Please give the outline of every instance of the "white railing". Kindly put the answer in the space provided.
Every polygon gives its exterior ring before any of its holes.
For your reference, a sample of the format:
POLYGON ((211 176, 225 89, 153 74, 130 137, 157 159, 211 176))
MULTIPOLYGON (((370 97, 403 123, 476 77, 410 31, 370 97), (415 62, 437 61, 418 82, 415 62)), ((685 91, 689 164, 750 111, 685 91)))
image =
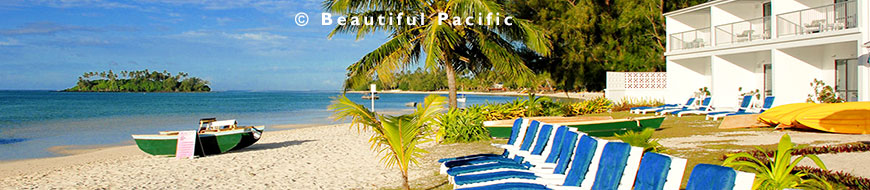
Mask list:
POLYGON ((770 17, 763 17, 759 18, 716 26, 716 44, 720 45, 737 43, 761 40, 770 39, 770 17))
POLYGON ((677 33, 670 35, 670 43, 671 50, 675 50, 690 49, 710 46, 711 36, 710 27, 695 30, 677 33))
POLYGON ((843 30, 857 27, 857 1, 853 0, 823 6, 790 12, 777 15, 777 35, 781 37, 786 36, 810 34, 831 31, 843 30))

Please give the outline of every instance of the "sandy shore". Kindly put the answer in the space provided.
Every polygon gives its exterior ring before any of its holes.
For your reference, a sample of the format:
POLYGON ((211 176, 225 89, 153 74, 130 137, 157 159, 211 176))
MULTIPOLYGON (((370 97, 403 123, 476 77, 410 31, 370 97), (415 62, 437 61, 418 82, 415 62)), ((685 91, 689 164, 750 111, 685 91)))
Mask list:
MULTIPOLYGON (((244 150, 190 160, 178 160, 166 157, 152 156, 142 152, 134 145, 107 148, 69 156, 1 162, 0 167, 0 187, 20 189, 52 189, 56 188, 77 189, 130 189, 137 188, 160 189, 184 189, 201 188, 234 189, 267 188, 290 189, 372 189, 382 187, 394 187, 400 185, 400 174, 394 169, 384 168, 376 154, 369 149, 368 134, 358 134, 356 130, 348 128, 347 124, 337 125, 321 126, 279 131, 267 131, 260 142, 244 150)), ((411 174, 411 179, 421 178, 420 171, 416 171, 411 174)))
MULTIPOLYGON (((597 92, 569 92, 567 93, 562 92, 558 93, 537 93, 536 96, 542 96, 559 98, 582 99, 589 99, 603 96, 603 93, 597 92)), ((511 91, 497 92, 483 92, 465 91, 461 91, 460 94, 486 95, 503 96, 528 96, 528 93, 523 93, 511 91)), ((384 91, 378 91, 378 93, 389 94, 447 94, 449 91, 413 91, 391 90, 384 91)), ((370 93, 369 91, 347 91, 350 93, 357 93, 361 94, 370 93)))

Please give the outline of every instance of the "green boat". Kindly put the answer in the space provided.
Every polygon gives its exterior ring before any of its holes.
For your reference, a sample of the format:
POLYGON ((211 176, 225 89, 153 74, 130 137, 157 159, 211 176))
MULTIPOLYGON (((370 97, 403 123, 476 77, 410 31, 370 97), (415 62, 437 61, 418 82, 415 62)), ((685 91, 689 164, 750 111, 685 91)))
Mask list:
MULTIPOLYGON (((257 142, 266 126, 236 126, 236 120, 231 120, 217 121, 213 118, 200 119, 200 128, 195 146, 195 154, 199 156, 211 155, 224 153, 231 150, 236 150, 247 147, 257 142)), ((178 135, 178 131, 162 131, 155 135, 132 135, 133 138, 140 150, 152 155, 167 155, 171 156, 175 155, 176 151, 178 135)))
MULTIPOLYGON (((498 120, 494 121, 485 121, 484 126, 489 132, 491 137, 496 138, 509 138, 511 134, 513 124, 516 120, 498 120)), ((580 116, 578 117, 531 117, 523 118, 529 121, 536 120, 541 122, 553 124, 590 121, 609 120, 613 118, 609 116, 580 116)), ((529 125, 526 122, 525 125, 529 125)))
MULTIPOLYGON (((640 131, 646 128, 658 129, 661 125, 665 117, 663 116, 652 116, 648 117, 629 118, 617 119, 606 117, 572 118, 561 118, 557 117, 541 118, 526 118, 532 120, 537 120, 549 124, 556 124, 576 128, 581 132, 586 133, 591 136, 602 137, 608 137, 624 133, 628 131, 640 131)), ((485 122, 484 126, 490 131, 490 135, 495 138, 510 138, 512 127, 512 122, 506 123, 509 120, 496 121, 498 122, 490 121, 485 122)))

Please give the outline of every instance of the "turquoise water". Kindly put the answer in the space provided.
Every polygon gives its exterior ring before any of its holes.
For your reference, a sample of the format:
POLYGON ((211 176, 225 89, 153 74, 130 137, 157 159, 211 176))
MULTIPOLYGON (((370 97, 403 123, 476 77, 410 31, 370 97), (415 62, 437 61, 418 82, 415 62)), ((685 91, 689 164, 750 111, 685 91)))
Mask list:
MULTIPOLYGON (((192 130, 198 127, 198 118, 216 117, 220 119, 237 119, 240 125, 268 125, 287 124, 326 124, 337 123, 329 117, 331 113, 326 109, 333 97, 338 96, 340 92, 222 92, 200 93, 82 93, 39 91, 0 91, 0 153, 0 160, 57 156, 45 149, 61 145, 97 145, 121 143, 131 141, 130 134, 148 134, 163 130, 192 130)), ((408 102, 421 102, 426 95, 422 94, 381 94, 374 107, 380 112, 396 112, 411 109, 404 104, 408 102)), ((468 104, 478 104, 486 102, 503 102, 515 99, 515 97, 467 95, 468 104)), ((364 105, 369 105, 370 101, 361 99, 359 94, 348 94, 349 98, 364 105)))

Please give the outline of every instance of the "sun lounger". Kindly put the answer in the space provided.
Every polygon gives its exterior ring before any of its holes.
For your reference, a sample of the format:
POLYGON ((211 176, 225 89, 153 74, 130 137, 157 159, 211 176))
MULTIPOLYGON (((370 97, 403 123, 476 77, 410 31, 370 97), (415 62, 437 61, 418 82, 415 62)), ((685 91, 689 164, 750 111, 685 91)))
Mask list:
POLYGON ((715 111, 711 109, 704 111, 700 110, 688 111, 683 111, 676 113, 679 118, 683 115, 689 114, 704 115, 704 114, 709 115, 714 114, 712 115, 724 113, 734 112, 742 110, 748 110, 752 105, 752 100, 754 99, 752 95, 747 95, 742 97, 740 107, 735 111, 715 111))
POLYGON ((741 111, 739 110, 735 112, 731 112, 712 114, 708 114, 707 119, 711 118, 714 120, 727 116, 735 115, 756 114, 762 113, 772 107, 775 97, 773 96, 769 96, 764 99, 764 102, 761 108, 757 111, 753 111, 749 109, 743 110, 741 111))
MULTIPOLYGON (((493 144, 493 146, 499 146, 499 147, 508 145, 517 146, 522 142, 522 138, 521 133, 523 135, 529 124, 530 120, 521 118, 517 118, 513 123, 511 135, 508 140, 508 144, 493 144)), ((474 158, 481 157, 491 157, 500 156, 507 157, 508 151, 504 151, 502 155, 494 154, 479 154, 463 156, 458 157, 448 158, 439 159, 438 162, 442 163, 453 160, 458 160, 474 158)))
POLYGON ((694 167, 686 186, 686 190, 707 190, 711 189, 734 190, 751 190, 755 176, 756 174, 737 171, 728 167, 706 164, 699 164, 694 167))
MULTIPOLYGON (((544 176, 534 179, 518 179, 518 178, 499 180, 495 182, 487 182, 461 186, 459 188, 478 189, 491 189, 496 188, 500 189, 509 188, 540 189, 588 189, 592 188, 611 189, 630 189, 632 188, 643 150, 638 147, 632 147, 626 143, 618 142, 607 142, 601 150, 596 152, 587 170, 583 172, 583 167, 572 167, 574 166, 582 166, 586 164, 585 162, 572 162, 572 166, 566 175, 554 175, 560 177, 548 178, 544 176)), ((599 146, 602 145, 603 140, 599 140, 599 146)))
MULTIPOLYGON (((533 167, 543 170, 551 170, 556 167, 561 149, 559 148, 567 142, 574 142, 570 139, 567 139, 569 134, 577 134, 566 129, 569 127, 562 126, 558 127, 550 141, 543 139, 542 142, 548 142, 544 145, 540 145, 545 143, 537 143, 541 146, 536 145, 530 154, 525 156, 519 155, 515 156, 512 162, 493 162, 478 164, 469 164, 452 166, 448 165, 445 173, 451 176, 482 171, 501 169, 527 169, 533 167), (519 157, 524 159, 515 159, 519 157), (544 147, 550 147, 549 149, 544 147)), ((545 125, 544 127, 552 126, 550 125, 545 125)))
POLYGON ((639 190, 678 190, 680 187, 684 171, 687 163, 686 159, 679 158, 657 153, 648 152, 643 155, 634 185, 634 189, 639 190))
MULTIPOLYGON (((516 160, 517 154, 524 155, 518 157, 528 157, 533 158, 538 157, 542 157, 543 152, 552 134, 550 133, 557 133, 559 130, 552 130, 553 125, 544 124, 539 131, 537 126, 541 123, 533 120, 524 136, 523 142, 518 150, 511 147, 507 147, 504 154, 499 156, 481 157, 459 160, 448 161, 441 164, 441 174, 447 174, 450 169, 457 167, 493 163, 523 164, 524 160, 522 159, 516 160)), ((535 159, 539 161, 544 159, 535 159)))
POLYGON ((664 106, 640 108, 636 109, 631 109, 630 112, 632 113, 641 114, 645 114, 648 112, 654 112, 662 110, 670 109, 674 109, 684 107, 688 107, 694 104, 694 103, 696 99, 693 97, 688 99, 686 103, 682 105, 680 105, 670 104, 674 106, 670 106, 664 105, 664 106))
POLYGON ((662 110, 656 112, 657 115, 674 114, 679 114, 680 112, 689 111, 696 111, 694 110, 700 111, 704 111, 712 109, 710 106, 711 101, 711 97, 706 97, 699 106, 693 108, 684 106, 684 107, 678 109, 674 109, 662 110))

